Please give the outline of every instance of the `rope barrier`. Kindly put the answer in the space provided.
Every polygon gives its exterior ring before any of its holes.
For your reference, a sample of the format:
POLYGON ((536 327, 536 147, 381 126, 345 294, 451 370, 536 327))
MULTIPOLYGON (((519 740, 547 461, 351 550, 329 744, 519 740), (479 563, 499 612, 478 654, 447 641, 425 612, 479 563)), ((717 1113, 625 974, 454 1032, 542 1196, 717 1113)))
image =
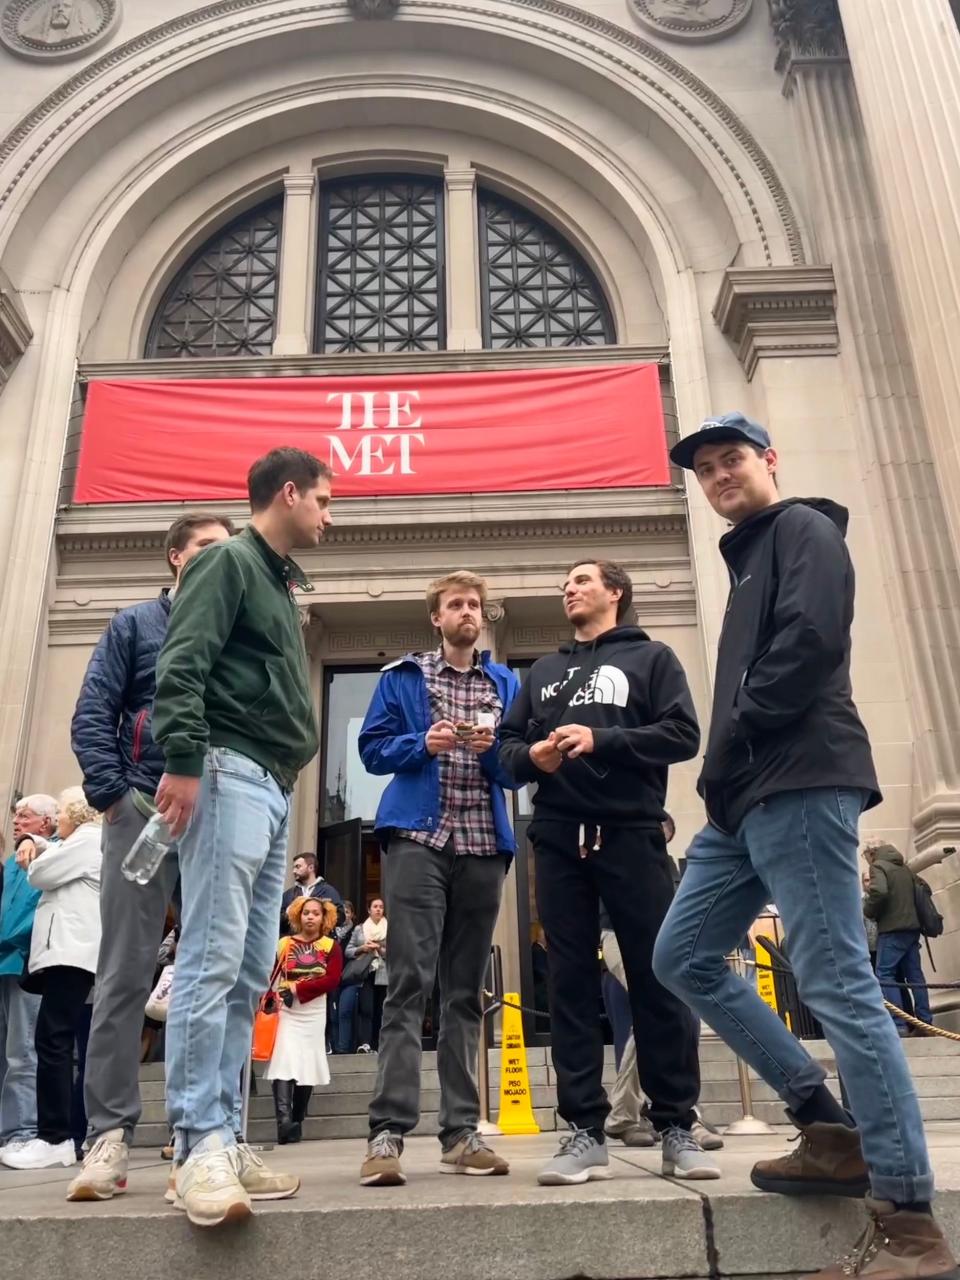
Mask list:
MULTIPOLYGON (((883 1003, 887 1010, 905 1022, 922 1030, 928 1036, 941 1038, 960 1043, 960 1034, 927 1023, 906 1012, 899 1007, 884 999, 883 1003)), ((917 983, 897 982, 896 986, 903 986, 909 989, 918 989, 922 987, 937 990, 947 990, 960 988, 960 982, 948 983, 917 983)), ((754 968, 795 977, 791 969, 760 963, 754 960, 743 958, 744 965, 754 968)))

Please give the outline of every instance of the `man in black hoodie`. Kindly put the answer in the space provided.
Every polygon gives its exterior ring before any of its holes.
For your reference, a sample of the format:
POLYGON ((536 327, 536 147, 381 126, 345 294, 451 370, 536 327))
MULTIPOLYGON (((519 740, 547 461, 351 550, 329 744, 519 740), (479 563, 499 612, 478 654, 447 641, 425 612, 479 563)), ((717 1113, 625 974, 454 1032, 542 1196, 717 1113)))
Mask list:
POLYGON ((669 765, 693 757, 699 745, 699 730, 684 672, 672 651, 635 626, 623 625, 632 601, 632 582, 623 568, 608 561, 583 561, 571 568, 564 586, 564 609, 576 639, 555 655, 537 660, 501 728, 501 762, 519 783, 538 783, 529 837, 535 851, 538 907, 547 938, 553 1062, 557 1075, 559 1112, 570 1126, 558 1153, 539 1175, 541 1185, 566 1184, 611 1177, 603 1130, 610 1106, 602 1086, 603 1047, 600 1023, 599 902, 602 897, 619 942, 629 990, 636 1041, 641 1045, 640 1078, 655 1129, 662 1135, 664 1173, 687 1178, 714 1178, 720 1171, 691 1135, 700 1083, 695 1026, 688 1009, 653 978, 652 947, 675 890, 662 825, 669 765))
POLYGON ((893 1022, 884 1009, 862 926, 858 853, 858 815, 880 801, 867 734, 853 704, 849 672, 855 577, 844 539, 848 512, 827 499, 780 500, 776 479, 777 456, 765 429, 736 412, 709 420, 670 451, 673 462, 694 471, 713 509, 734 526, 719 542, 732 583, 719 645, 710 734, 699 785, 710 821, 688 850, 686 872, 654 950, 654 967, 659 979, 684 998, 784 1100, 802 1138, 790 1156, 756 1164, 751 1178, 760 1189, 788 1194, 866 1195, 872 1226, 853 1263, 820 1273, 829 1280, 857 1273, 884 1279, 945 1277, 957 1267, 930 1210, 933 1182, 917 1097, 893 1022), (825 1073, 748 983, 734 976, 724 960, 771 898, 779 907, 800 995, 821 1022, 845 1083, 857 1128, 824 1085, 825 1073))

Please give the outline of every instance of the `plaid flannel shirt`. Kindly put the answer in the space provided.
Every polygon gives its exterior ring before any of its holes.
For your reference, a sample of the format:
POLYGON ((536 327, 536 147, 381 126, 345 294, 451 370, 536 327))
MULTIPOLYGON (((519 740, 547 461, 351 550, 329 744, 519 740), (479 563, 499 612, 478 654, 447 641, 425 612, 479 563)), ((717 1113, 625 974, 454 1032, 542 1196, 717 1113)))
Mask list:
MULTIPOLYGON (((397 835, 439 850, 452 838, 455 853, 488 856, 498 853, 493 817, 490 784, 482 769, 479 757, 467 744, 458 742, 453 751, 440 753, 438 757, 440 781, 440 816, 435 832, 398 830, 397 835)), ((479 653, 475 651, 472 666, 463 672, 446 662, 441 649, 418 655, 426 683, 433 724, 443 720, 476 723, 479 712, 492 713, 497 727, 503 715, 502 704, 493 681, 482 668, 479 653)))

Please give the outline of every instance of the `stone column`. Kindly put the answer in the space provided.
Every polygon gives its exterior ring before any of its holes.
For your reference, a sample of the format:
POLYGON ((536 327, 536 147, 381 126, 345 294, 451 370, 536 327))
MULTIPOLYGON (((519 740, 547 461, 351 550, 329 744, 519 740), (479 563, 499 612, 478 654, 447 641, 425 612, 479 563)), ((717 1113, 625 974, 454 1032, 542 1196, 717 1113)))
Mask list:
POLYGON ((451 350, 477 350, 482 347, 478 266, 479 258, 475 169, 465 166, 446 168, 444 172, 446 195, 447 301, 447 348, 451 350))
MULTIPOLYGON (((819 256, 832 262, 840 295, 841 344, 847 381, 857 403, 863 472, 883 563, 884 586, 907 679, 915 753, 916 797, 908 796, 918 850, 960 839, 960 689, 952 673, 960 643, 960 506, 952 490, 960 483, 956 415, 943 407, 947 380, 960 374, 960 361, 946 347, 957 338, 941 325, 951 308, 956 323, 958 286, 955 213, 947 220, 929 163, 938 125, 950 137, 949 125, 928 115, 936 90, 922 88, 918 79, 937 77, 950 94, 949 45, 954 44, 952 103, 960 129, 960 40, 945 0, 905 8, 880 0, 840 0, 854 71, 852 76, 839 23, 822 17, 815 31, 802 5, 776 0, 773 6, 786 94, 795 103, 812 191, 819 256), (937 30, 946 47, 935 56, 924 45, 937 30), (940 8, 951 36, 930 23, 940 8), (919 245, 929 243, 930 257, 917 252, 919 245), (892 65, 877 77, 886 58, 892 65)), ((952 168, 956 199, 960 197, 960 163, 954 154, 943 158, 945 179, 952 168)))
POLYGON ((284 177, 284 208, 279 265, 276 330, 273 347, 273 355, 306 355, 311 351, 310 310, 316 230, 313 197, 316 185, 315 174, 302 175, 288 175, 284 177))

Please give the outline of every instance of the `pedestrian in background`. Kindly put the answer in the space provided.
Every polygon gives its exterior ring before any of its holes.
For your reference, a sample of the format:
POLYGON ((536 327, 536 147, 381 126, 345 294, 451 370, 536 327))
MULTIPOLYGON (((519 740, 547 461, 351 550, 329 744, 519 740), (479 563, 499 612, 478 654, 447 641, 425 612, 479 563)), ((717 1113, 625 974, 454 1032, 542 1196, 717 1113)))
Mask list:
POLYGON ((26 989, 42 994, 36 1028, 37 1074, 37 1138, 4 1157, 4 1163, 13 1168, 30 1169, 73 1166, 77 1160, 73 1126, 74 1052, 95 977, 101 934, 100 910, 101 818, 86 799, 81 786, 65 790, 58 800, 57 842, 23 852, 29 886, 42 892, 34 916, 26 989))
MULTIPOLYGON (((921 931, 915 896, 915 877, 904 861, 903 855, 891 844, 885 842, 865 849, 864 856, 870 868, 869 884, 863 906, 864 917, 875 922, 877 930, 876 971, 885 999, 899 1008, 904 1008, 899 983, 908 984, 915 1017, 932 1026, 933 1017, 921 962, 921 931)), ((899 1037, 906 1038, 911 1032, 910 1025, 891 1012, 899 1037)))

